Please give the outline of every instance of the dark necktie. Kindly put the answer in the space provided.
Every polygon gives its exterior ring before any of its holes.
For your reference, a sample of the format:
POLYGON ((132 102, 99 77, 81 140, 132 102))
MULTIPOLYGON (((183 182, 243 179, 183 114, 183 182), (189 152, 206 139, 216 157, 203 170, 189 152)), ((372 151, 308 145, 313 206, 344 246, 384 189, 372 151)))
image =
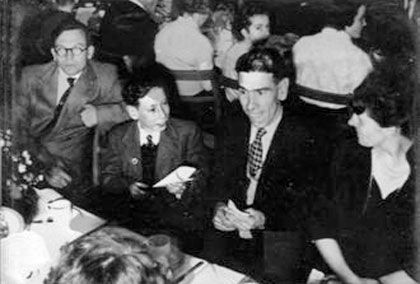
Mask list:
POLYGON ((142 171, 143 169, 143 182, 151 186, 154 184, 154 178, 155 172, 154 170, 156 161, 157 147, 153 142, 151 134, 146 136, 147 143, 141 146, 141 148, 143 164, 142 171))
POLYGON ((46 127, 44 129, 42 132, 41 136, 43 136, 49 133, 54 127, 60 115, 64 105, 74 86, 75 80, 75 78, 69 77, 67 79, 69 86, 60 99, 54 111, 54 113, 53 117, 46 127))
POLYGON ((262 158, 263 154, 262 141, 262 137, 266 134, 266 130, 263 128, 259 128, 255 139, 251 144, 248 150, 249 175, 254 179, 258 171, 262 166, 262 158))

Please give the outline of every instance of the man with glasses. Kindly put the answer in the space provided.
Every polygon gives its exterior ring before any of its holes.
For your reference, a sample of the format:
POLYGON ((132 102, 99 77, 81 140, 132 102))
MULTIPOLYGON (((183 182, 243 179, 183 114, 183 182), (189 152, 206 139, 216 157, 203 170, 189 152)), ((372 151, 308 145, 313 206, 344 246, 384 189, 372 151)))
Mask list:
POLYGON ((17 137, 17 142, 20 146, 30 150, 39 159, 44 163, 46 172, 46 183, 80 206, 87 208, 90 204, 89 199, 92 192, 92 156, 94 129, 105 130, 114 124, 128 119, 121 101, 120 87, 114 66, 91 61, 95 50, 90 41, 86 26, 74 20, 62 22, 53 33, 54 45, 51 49, 53 61, 42 65, 35 65, 27 67, 23 70, 20 85, 20 89, 16 97, 14 123, 14 130, 17 137))

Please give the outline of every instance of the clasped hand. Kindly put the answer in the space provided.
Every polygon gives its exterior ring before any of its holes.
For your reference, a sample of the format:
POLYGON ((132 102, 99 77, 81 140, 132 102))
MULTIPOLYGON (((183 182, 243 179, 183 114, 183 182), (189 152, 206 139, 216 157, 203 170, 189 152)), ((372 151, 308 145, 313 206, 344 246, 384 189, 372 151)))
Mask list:
POLYGON ((81 119, 84 125, 89 128, 94 126, 98 124, 98 120, 96 107, 92 105, 88 104, 87 103, 84 107, 83 111, 80 113, 81 119))
POLYGON ((66 187, 72 180, 71 176, 65 171, 64 171, 62 167, 58 166, 53 166, 48 172, 46 176, 46 179, 48 183, 52 186, 56 188, 61 188, 59 189, 66 187))
POLYGON ((218 207, 217 207, 215 215, 213 219, 213 223, 216 229, 223 231, 232 231, 236 230, 241 231, 247 231, 264 227, 265 221, 265 215, 260 211, 250 208, 244 211, 248 213, 248 218, 239 218, 231 211, 233 210, 224 205, 220 205, 220 203, 218 207))

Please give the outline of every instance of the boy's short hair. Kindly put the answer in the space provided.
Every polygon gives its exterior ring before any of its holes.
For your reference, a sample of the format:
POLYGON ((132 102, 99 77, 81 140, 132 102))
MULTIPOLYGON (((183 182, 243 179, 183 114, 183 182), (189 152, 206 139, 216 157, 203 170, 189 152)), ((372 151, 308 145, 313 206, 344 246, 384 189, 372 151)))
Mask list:
POLYGON ((167 68, 157 62, 144 68, 138 71, 138 74, 130 78, 125 84, 122 91, 122 95, 124 102, 128 105, 135 106, 139 106, 139 99, 145 97, 152 88, 158 87, 163 89, 166 96, 169 97, 170 91, 170 85, 173 80, 173 77, 170 73, 167 68))
POLYGON ((232 32, 234 36, 238 41, 243 41, 244 37, 241 32, 243 28, 247 29, 252 24, 250 19, 254 16, 257 15, 265 15, 269 16, 269 13, 267 9, 262 5, 254 3, 249 3, 251 4, 245 4, 243 8, 235 15, 232 26, 232 32))
POLYGON ((285 61, 276 49, 270 48, 257 47, 252 49, 247 53, 246 53, 239 58, 236 65, 236 70, 238 73, 243 72, 258 72, 269 73, 273 74, 274 79, 278 82, 285 78, 289 73, 287 69, 285 61))

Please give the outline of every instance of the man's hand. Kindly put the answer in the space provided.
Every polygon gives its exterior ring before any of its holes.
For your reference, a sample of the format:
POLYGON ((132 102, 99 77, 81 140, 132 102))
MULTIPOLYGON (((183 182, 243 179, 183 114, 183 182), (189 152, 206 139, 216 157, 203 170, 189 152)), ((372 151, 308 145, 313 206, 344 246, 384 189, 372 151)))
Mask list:
POLYGON ((248 216, 243 218, 239 218, 235 216, 234 212, 230 211, 232 210, 228 208, 226 210, 226 215, 233 225, 236 228, 240 231, 249 231, 255 229, 262 229, 264 228, 265 220, 265 215, 260 211, 250 208, 244 211, 248 213, 248 216))
POLYGON ((81 119, 85 126, 89 128, 94 126, 98 124, 98 120, 96 107, 92 105, 88 104, 87 103, 84 107, 83 111, 80 113, 81 119))
POLYGON ((224 204, 220 204, 216 207, 215 214, 215 215, 213 219, 213 223, 216 229, 220 230, 221 231, 234 231, 236 228, 226 215, 227 206, 224 204))
POLYGON ((138 199, 142 196, 146 194, 147 193, 143 190, 141 189, 145 189, 149 187, 149 186, 143 183, 139 182, 135 182, 129 186, 129 190, 131 195, 134 199, 138 199))
POLYGON ((59 189, 66 187, 72 180, 71 176, 67 173, 61 168, 57 166, 53 166, 49 171, 46 176, 46 179, 48 183, 52 186, 56 188, 61 188, 59 189))
POLYGON ((183 182, 179 182, 177 183, 173 183, 166 186, 166 188, 169 193, 174 194, 179 200, 182 196, 182 195, 186 188, 186 184, 183 182))

